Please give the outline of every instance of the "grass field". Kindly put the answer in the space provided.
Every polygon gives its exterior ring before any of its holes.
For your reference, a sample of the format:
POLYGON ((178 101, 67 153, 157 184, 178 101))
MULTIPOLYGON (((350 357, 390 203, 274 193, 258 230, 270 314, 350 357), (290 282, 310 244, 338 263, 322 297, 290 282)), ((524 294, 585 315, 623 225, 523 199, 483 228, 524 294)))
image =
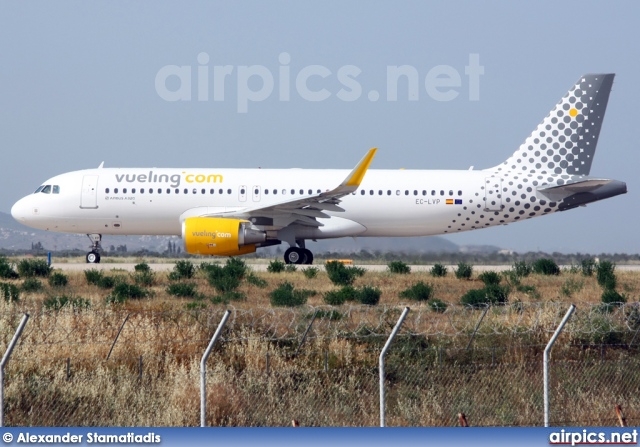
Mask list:
POLYGON ((1 283, 14 285, 19 291, 19 301, 0 300, 1 344, 6 347, 23 313, 29 312, 30 320, 7 368, 5 411, 7 425, 197 425, 199 420, 199 360, 225 309, 234 311, 210 362, 208 423, 212 425, 288 425, 293 417, 305 425, 377 425, 377 361, 380 348, 405 305, 412 309, 388 357, 388 425, 454 425, 457 412, 464 411, 475 425, 539 425, 541 421, 541 351, 571 302, 578 308, 554 350, 552 421, 557 425, 614 425, 613 404, 622 403, 629 421, 638 421, 640 376, 637 332, 640 326, 637 298, 640 287, 640 272, 616 272, 616 289, 628 302, 623 306, 603 306, 596 274, 587 277, 575 269, 551 276, 534 274, 517 278, 502 273, 501 285, 509 287, 508 303, 490 309, 463 307, 459 299, 470 290, 485 286, 476 273, 469 280, 418 273, 367 272, 355 278, 354 289, 368 287, 381 291, 378 304, 370 306, 349 302, 339 306, 326 305, 325 294, 339 289, 321 268, 313 278, 301 271, 276 273, 246 272, 232 295, 213 286, 207 270, 194 268, 192 278, 180 277, 176 272, 126 272, 115 267, 100 274, 105 283, 89 284, 85 272, 64 272, 66 285, 52 286, 46 277, 3 279, 1 283), (271 293, 285 281, 305 292, 306 305, 294 307, 271 306, 271 293), (401 292, 421 281, 432 286, 432 296, 447 305, 438 311, 426 301, 414 301, 400 297, 401 292), (137 285, 144 294, 138 298, 116 299, 118 284, 137 285), (301 337, 314 321, 303 346, 301 337), (173 296, 169 291, 186 293, 186 297, 173 296))

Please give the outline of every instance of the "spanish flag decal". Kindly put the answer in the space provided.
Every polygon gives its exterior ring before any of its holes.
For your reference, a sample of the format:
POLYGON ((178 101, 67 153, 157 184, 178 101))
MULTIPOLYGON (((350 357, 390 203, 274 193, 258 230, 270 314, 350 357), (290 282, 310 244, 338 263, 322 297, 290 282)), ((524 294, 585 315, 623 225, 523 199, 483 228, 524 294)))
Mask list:
POLYGON ((446 203, 447 205, 451 205, 454 204, 454 199, 446 199, 446 203))

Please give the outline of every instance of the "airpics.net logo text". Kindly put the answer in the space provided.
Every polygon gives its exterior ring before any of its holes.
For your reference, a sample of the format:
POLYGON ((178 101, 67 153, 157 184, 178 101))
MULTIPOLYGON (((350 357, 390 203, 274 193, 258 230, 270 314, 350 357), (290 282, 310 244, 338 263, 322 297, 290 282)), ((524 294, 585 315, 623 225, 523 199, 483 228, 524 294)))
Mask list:
MULTIPOLYGON (((158 70, 155 77, 155 88, 159 97, 166 101, 205 101, 224 102, 235 83, 236 107, 238 113, 248 113, 250 103, 261 102, 277 96, 278 101, 289 102, 294 94, 303 100, 311 102, 322 102, 334 97, 341 101, 352 102, 360 100, 365 92, 359 78, 363 71, 356 65, 345 65, 332 69, 323 65, 309 65, 299 68, 291 66, 292 59, 289 53, 284 52, 279 54, 277 70, 273 70, 263 65, 211 65, 209 53, 202 52, 197 55, 197 65, 165 65, 158 70)), ((386 65, 386 90, 382 95, 378 89, 369 89, 365 97, 372 102, 383 100, 393 102, 403 99, 416 102, 426 97, 441 102, 451 101, 460 97, 463 86, 468 90, 468 101, 478 101, 480 97, 480 76, 484 74, 484 66, 480 65, 479 53, 471 53, 462 71, 450 65, 436 65, 424 73, 412 65, 386 65)))

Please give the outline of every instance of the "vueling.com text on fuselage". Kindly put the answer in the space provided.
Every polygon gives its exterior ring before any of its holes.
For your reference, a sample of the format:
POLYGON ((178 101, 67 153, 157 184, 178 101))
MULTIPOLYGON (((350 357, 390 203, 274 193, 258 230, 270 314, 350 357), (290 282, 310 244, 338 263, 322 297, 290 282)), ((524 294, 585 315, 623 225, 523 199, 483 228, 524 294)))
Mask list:
POLYGON ((223 176, 219 174, 201 173, 191 173, 184 171, 180 174, 158 174, 153 171, 146 173, 115 174, 115 176, 117 183, 169 183, 171 187, 179 187, 183 181, 188 184, 223 183, 223 176))

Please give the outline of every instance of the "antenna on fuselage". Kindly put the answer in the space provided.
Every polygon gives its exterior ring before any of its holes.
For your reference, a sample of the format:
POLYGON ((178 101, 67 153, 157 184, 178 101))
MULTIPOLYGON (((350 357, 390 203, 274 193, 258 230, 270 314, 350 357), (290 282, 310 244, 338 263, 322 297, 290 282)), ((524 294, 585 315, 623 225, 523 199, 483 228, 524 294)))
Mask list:
POLYGON ((98 169, 102 169, 104 166, 104 161, 102 161, 98 167, 98 169))

